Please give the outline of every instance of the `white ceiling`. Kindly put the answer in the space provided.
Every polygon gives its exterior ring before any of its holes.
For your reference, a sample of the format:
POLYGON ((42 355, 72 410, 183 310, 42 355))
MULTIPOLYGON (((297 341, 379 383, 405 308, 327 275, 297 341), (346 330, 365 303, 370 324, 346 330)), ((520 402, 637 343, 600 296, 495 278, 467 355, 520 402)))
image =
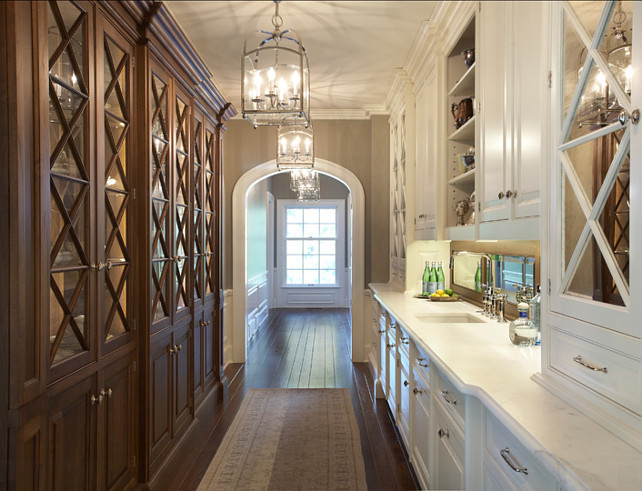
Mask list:
MULTIPOLYGON (((349 112, 383 104, 393 79, 393 68, 402 67, 423 22, 431 16, 437 1, 289 1, 285 0, 280 3, 280 14, 283 19, 283 29, 297 29, 308 54, 311 78, 311 114, 326 112, 349 112)), ((245 37, 258 29, 273 31, 271 20, 274 13, 273 1, 260 0, 256 1, 170 1, 164 2, 215 76, 215 84, 240 113, 240 70, 245 37)))

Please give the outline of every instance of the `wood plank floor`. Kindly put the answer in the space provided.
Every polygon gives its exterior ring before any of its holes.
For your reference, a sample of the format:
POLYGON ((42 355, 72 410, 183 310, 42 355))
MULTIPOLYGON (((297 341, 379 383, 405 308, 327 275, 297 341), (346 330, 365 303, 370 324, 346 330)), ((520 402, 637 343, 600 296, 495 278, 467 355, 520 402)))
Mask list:
POLYGON ((225 370, 230 382, 227 399, 221 400, 207 400, 197 412, 195 426, 176 451, 175 456, 151 486, 155 489, 170 489, 193 490, 197 487, 244 398, 250 388, 336 388, 349 388, 359 428, 369 490, 405 490, 418 489, 417 481, 401 445, 385 401, 376 400, 373 396, 374 384, 367 364, 350 362, 350 317, 347 309, 272 309, 263 329, 250 344, 246 363, 229 365, 225 370))

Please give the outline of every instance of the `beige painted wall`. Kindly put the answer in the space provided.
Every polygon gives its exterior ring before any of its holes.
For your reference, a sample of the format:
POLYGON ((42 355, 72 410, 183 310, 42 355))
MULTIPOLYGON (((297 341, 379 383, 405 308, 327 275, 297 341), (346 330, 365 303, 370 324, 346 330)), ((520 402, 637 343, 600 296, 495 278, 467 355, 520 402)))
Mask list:
MULTIPOLYGON (((387 282, 389 270, 389 133, 388 116, 375 116, 368 120, 323 120, 314 122, 315 144, 315 156, 345 167, 359 179, 364 189, 366 198, 365 223, 365 288, 369 282, 387 282)), ((276 127, 260 127, 255 130, 250 123, 244 120, 233 120, 228 122, 224 138, 224 188, 225 192, 224 211, 224 273, 223 282, 225 290, 233 287, 232 271, 233 258, 232 234, 232 192, 237 181, 246 172, 256 166, 275 158, 276 148, 276 127)))

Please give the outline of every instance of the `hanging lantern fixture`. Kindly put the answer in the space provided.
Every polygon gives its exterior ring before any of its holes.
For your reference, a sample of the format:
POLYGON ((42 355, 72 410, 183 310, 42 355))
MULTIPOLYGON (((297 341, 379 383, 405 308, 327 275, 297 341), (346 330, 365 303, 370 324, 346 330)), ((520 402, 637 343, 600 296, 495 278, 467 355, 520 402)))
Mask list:
POLYGON ((312 126, 305 127, 304 125, 279 126, 277 133, 277 156, 276 161, 278 170, 307 169, 312 169, 314 166, 314 143, 312 126))
POLYGON ((310 85, 308 59, 299 35, 296 31, 289 29, 281 31, 283 21, 279 13, 280 0, 275 0, 275 13, 272 19, 273 31, 259 30, 246 38, 242 63, 242 113, 255 127, 265 125, 280 125, 297 122, 306 126, 309 122, 310 104, 309 99, 310 85))

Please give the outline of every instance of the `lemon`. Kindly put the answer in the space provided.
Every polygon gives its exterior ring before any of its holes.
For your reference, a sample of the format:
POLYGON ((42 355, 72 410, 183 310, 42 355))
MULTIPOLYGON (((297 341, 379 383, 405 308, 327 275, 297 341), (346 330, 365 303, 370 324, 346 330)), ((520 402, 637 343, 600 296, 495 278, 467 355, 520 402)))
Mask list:
POLYGON ((445 292, 441 289, 439 289, 435 292, 439 295, 442 296, 444 293, 445 292))
POLYGON ((435 292, 435 293, 430 294, 431 297, 436 297, 440 296, 439 294, 435 292))

